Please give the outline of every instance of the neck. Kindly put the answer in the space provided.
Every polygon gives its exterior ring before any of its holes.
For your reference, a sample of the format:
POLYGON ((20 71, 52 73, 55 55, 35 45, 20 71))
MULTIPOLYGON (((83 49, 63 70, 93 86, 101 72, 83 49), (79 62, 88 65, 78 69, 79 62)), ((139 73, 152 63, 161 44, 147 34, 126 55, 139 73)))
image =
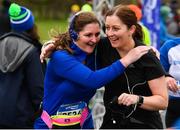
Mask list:
POLYGON ((123 44, 124 46, 117 48, 116 49, 121 57, 125 57, 123 56, 127 55, 128 52, 135 47, 135 41, 132 39, 128 41, 125 41, 127 42, 123 44))

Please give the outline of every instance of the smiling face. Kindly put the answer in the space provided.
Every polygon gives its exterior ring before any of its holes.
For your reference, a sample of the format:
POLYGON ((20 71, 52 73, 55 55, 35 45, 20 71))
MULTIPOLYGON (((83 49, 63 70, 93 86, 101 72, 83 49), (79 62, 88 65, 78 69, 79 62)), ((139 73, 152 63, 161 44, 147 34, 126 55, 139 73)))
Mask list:
POLYGON ((77 45, 80 49, 89 54, 93 52, 95 47, 99 41, 100 39, 100 27, 98 23, 92 23, 88 24, 85 26, 84 27, 78 34, 78 40, 76 42, 77 45))
POLYGON ((106 34, 109 39, 111 43, 112 47, 116 48, 120 48, 127 45, 127 44, 131 39, 132 41, 132 34, 133 34, 135 30, 135 25, 133 28, 133 26, 128 29, 127 25, 122 22, 116 15, 109 15, 111 16, 107 16, 106 19, 105 23, 106 29, 106 34))

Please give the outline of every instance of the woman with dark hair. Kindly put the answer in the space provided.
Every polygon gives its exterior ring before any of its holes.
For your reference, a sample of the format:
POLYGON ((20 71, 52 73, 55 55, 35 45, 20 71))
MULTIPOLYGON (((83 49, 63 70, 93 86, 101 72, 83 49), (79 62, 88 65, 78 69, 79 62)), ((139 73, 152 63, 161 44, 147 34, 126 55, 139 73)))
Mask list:
MULTIPOLYGON (((166 109, 168 104, 168 99, 166 86, 164 72, 158 59, 152 52, 146 54, 134 63, 128 66, 123 74, 105 86, 104 103, 106 111, 101 129, 102 128, 130 128, 128 129, 135 128, 142 128, 146 129, 149 128, 159 129, 163 128, 161 118, 158 110, 166 109), (111 100, 116 96, 118 96, 117 103, 112 104, 111 100), (135 104, 138 98, 138 105, 135 104)), ((124 5, 123 6, 119 5, 120 6, 115 7, 106 14, 105 24, 106 26, 106 34, 109 41, 106 39, 99 43, 99 49, 100 62, 102 67, 106 66, 110 64, 117 59, 122 58, 132 49, 135 47, 143 45, 142 43, 143 35, 141 27, 138 23, 137 19, 134 12, 124 5), (113 49, 117 47, 119 49, 113 49)))

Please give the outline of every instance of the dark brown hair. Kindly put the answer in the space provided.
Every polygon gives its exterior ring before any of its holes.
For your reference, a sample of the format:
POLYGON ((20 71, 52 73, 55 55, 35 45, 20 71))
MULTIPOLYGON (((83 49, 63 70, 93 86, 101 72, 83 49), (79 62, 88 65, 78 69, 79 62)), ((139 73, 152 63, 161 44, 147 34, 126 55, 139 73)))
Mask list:
POLYGON ((25 32, 34 40, 35 40, 39 41, 40 39, 38 32, 38 30, 36 24, 34 24, 32 28, 26 31, 25 32))
MULTIPOLYGON (((77 33, 78 33, 83 30, 84 27, 88 24, 94 23, 98 23, 100 27, 100 24, 96 16, 91 12, 82 12, 80 13, 76 16, 75 17, 73 20, 73 30, 77 33)), ((59 45, 61 49, 65 49, 69 51, 68 52, 72 53, 72 51, 69 46, 71 44, 72 40, 69 34, 69 32, 64 32, 66 33, 61 33, 56 36, 53 36, 53 40, 56 42, 54 43, 57 49, 59 48, 59 45)))
POLYGON ((137 23, 137 21, 138 23, 137 18, 134 12, 130 9, 129 8, 128 6, 124 5, 119 5, 112 8, 112 9, 107 12, 106 17, 109 16, 116 15, 126 26, 127 24, 128 29, 133 25, 137 26, 136 27, 136 30, 134 34, 133 33, 133 37, 134 41, 136 39, 142 41, 143 39, 143 34, 141 26, 137 23))

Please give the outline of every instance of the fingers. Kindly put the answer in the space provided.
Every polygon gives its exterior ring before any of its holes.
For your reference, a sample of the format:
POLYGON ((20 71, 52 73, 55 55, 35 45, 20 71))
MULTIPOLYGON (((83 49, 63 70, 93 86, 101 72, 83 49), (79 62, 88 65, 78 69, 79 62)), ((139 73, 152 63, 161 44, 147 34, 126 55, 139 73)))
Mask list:
POLYGON ((169 87, 167 88, 174 92, 177 92, 178 91, 178 87, 176 83, 177 82, 171 81, 169 82, 168 82, 167 86, 169 87))
POLYGON ((48 58, 55 48, 55 45, 52 43, 47 44, 49 45, 44 46, 41 50, 40 58, 41 62, 42 64, 43 62, 46 58, 48 58))
POLYGON ((122 94, 118 97, 118 104, 120 104, 124 105, 129 106, 133 104, 136 104, 138 100, 138 96, 136 95, 124 93, 122 94))
POLYGON ((43 51, 42 51, 40 55, 40 59, 41 63, 43 63, 45 58, 45 53, 47 52, 43 51))
POLYGON ((166 80, 168 89, 174 92, 177 92, 179 88, 178 87, 175 79, 171 77, 166 77, 166 80))
POLYGON ((145 52, 143 51, 147 52, 152 48, 148 46, 137 46, 139 47, 135 47, 142 52, 145 52))
POLYGON ((151 48, 147 46, 139 46, 135 48, 134 48, 128 52, 128 53, 125 57, 121 58, 121 63, 126 67, 130 64, 136 61, 145 54, 148 53, 148 52, 151 48))
POLYGON ((54 40, 50 40, 46 42, 44 44, 46 47, 47 45, 55 43, 55 41, 54 40))
POLYGON ((139 46, 133 49, 135 49, 135 52, 138 58, 139 58, 145 54, 148 53, 151 48, 152 47, 144 46, 139 46))

